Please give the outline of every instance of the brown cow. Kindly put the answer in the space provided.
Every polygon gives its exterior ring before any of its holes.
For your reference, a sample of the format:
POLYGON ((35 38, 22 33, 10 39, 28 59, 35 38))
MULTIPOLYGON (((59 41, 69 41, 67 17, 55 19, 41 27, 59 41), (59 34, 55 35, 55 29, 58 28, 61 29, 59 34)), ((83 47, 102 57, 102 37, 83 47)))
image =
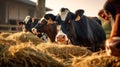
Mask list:
POLYGON ((106 34, 106 38, 109 38, 111 33, 112 28, 114 21, 112 16, 109 11, 108 13, 107 11, 103 9, 99 11, 98 15, 100 20, 101 20, 101 24, 106 34))
POLYGON ((32 27, 32 31, 34 34, 38 34, 43 32, 47 34, 50 39, 51 42, 55 42, 55 38, 57 34, 57 25, 55 21, 56 16, 55 16, 52 14, 46 14, 38 23, 33 29, 32 27))
POLYGON ((117 14, 116 17, 116 19, 111 32, 110 38, 107 40, 106 41, 106 50, 108 55, 111 56, 111 55, 118 56, 120 57, 120 29, 119 31, 120 27, 120 14, 117 14))
POLYGON ((107 0, 104 6, 104 9, 112 14, 112 18, 113 17, 115 21, 112 28, 111 34, 109 39, 107 39, 105 44, 106 46, 106 51, 107 55, 111 56, 111 55, 115 56, 120 57, 120 0, 107 0))

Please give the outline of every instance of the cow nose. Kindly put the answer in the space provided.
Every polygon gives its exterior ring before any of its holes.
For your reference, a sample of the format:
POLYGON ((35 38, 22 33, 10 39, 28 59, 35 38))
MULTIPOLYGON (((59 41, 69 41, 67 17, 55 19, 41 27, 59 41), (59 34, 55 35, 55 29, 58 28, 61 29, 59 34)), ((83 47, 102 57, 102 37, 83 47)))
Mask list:
POLYGON ((57 37, 57 41, 66 41, 65 35, 60 35, 57 37))

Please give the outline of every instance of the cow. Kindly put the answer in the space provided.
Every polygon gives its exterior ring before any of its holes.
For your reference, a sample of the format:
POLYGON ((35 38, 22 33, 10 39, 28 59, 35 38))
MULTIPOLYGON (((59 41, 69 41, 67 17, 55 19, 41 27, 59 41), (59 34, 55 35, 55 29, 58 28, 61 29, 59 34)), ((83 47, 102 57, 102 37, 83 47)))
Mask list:
POLYGON ((75 13, 73 13, 67 8, 61 8, 59 13, 57 17, 56 16, 56 20, 60 25, 61 23, 61 29, 67 36, 70 40, 73 45, 83 46, 88 47, 88 49, 92 50, 93 51, 98 51, 100 46, 100 44, 101 44, 105 41, 106 37, 105 33, 103 29, 99 23, 95 20, 88 17, 84 15, 82 14, 84 14, 84 10, 82 9, 77 10, 75 13))
POLYGON ((114 22, 110 36, 106 41, 105 44, 106 48, 106 52, 108 56, 115 56, 120 57, 120 0, 107 0, 104 5, 103 9, 110 13, 111 13, 112 16, 114 20, 114 22))
MULTIPOLYGON (((31 16, 26 16, 26 17, 23 22, 19 22, 19 25, 22 25, 22 28, 23 32, 31 32, 32 34, 32 30, 31 29, 39 23, 37 22, 41 19, 33 18, 29 17, 31 16)), ((42 34, 37 34, 37 38, 38 37, 42 40, 44 41, 42 42, 47 42, 48 41, 48 37, 46 33, 40 33, 42 34)))
POLYGON ((105 10, 103 9, 101 9, 98 13, 99 19, 101 20, 101 24, 106 34, 106 38, 109 38, 110 36, 110 35, 114 21, 111 14, 105 10))
POLYGON ((115 20, 111 33, 110 38, 107 39, 105 44, 106 48, 106 52, 108 56, 115 56, 120 57, 120 14, 117 14, 115 18, 115 20))
POLYGON ((55 21, 56 16, 50 13, 49 14, 45 14, 44 16, 38 23, 33 29, 32 27, 32 32, 35 34, 42 33, 43 32, 47 34, 50 39, 51 42, 55 42, 55 38, 57 34, 57 25, 55 21))

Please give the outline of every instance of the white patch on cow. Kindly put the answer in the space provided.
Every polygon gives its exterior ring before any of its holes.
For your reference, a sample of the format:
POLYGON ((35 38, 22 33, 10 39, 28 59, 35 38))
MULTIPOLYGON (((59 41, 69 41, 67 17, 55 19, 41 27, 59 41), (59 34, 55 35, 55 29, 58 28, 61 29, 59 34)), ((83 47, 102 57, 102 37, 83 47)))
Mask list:
POLYGON ((47 20, 43 17, 37 22, 40 23, 43 21, 41 20, 47 20))
POLYGON ((42 23, 43 20, 47 21, 47 19, 43 17, 38 21, 38 23, 35 27, 39 24, 42 23))
POLYGON ((60 26, 58 29, 58 32, 55 38, 55 40, 56 42, 66 44, 68 42, 68 38, 66 34, 61 31, 63 30, 59 30, 60 26), (57 38, 60 36, 62 36, 60 35, 65 36, 64 39, 65 37, 64 41, 60 42, 62 41, 59 42, 57 38))
POLYGON ((33 28, 31 29, 33 34, 38 34, 37 31, 37 29, 35 28, 33 28))
POLYGON ((56 36, 55 39, 56 42, 58 42, 57 39, 58 36, 63 35, 65 36, 65 41, 68 41, 68 38, 66 34, 61 31, 63 30, 60 30, 56 36))
MULTIPOLYGON (((109 42, 109 40, 106 40, 106 44, 105 42, 106 45, 104 46, 111 47, 115 47, 117 45, 113 45, 117 43, 118 42, 109 42)), ((114 37, 111 39, 116 40, 120 40, 120 37, 114 37)))
POLYGON ((64 12, 61 12, 60 10, 59 14, 61 18, 62 21, 66 21, 65 20, 67 16, 70 11, 66 9, 64 12))
POLYGON ((40 37, 42 41, 43 40, 44 42, 48 42, 48 35, 46 33, 42 33, 42 37, 40 37))
POLYGON ((30 16, 26 16, 26 17, 23 22, 25 22, 26 25, 29 20, 30 20, 30 16))
POLYGON ((120 37, 113 37, 112 39, 116 40, 120 40, 120 37))
POLYGON ((110 46, 111 48, 110 44, 111 45, 109 41, 110 40, 106 40, 105 46, 106 50, 106 54, 109 56, 111 56, 112 50, 111 52, 110 46))
POLYGON ((60 31, 61 27, 61 25, 57 25, 57 31, 60 31))

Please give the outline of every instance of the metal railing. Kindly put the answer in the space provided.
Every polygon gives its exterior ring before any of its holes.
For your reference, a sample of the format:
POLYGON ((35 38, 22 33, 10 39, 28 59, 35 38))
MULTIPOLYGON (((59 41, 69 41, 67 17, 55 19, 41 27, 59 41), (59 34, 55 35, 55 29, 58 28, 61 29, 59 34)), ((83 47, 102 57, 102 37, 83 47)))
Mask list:
POLYGON ((0 32, 18 32, 22 31, 22 27, 18 25, 14 25, 6 24, 0 24, 0 32))

